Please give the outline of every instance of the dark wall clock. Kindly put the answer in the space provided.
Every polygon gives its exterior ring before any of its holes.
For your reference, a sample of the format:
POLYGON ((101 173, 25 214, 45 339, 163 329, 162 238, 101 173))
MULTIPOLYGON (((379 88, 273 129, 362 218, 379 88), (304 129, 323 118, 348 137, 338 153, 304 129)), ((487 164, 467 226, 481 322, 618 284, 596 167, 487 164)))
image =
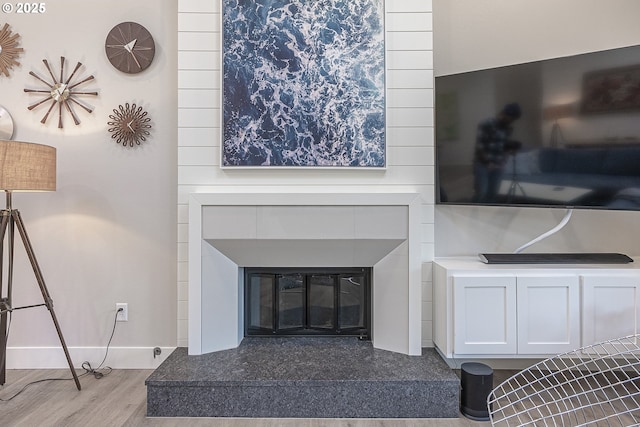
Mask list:
POLYGON ((152 36, 148 30, 140 24, 133 22, 124 22, 116 25, 108 34, 105 43, 105 49, 107 57, 111 64, 117 69, 123 72, 131 74, 138 73, 148 68, 152 63, 155 53, 155 44, 152 36))
POLYGON ((65 57, 61 57, 59 74, 55 73, 53 69, 47 60, 43 58, 43 62, 48 72, 49 76, 44 78, 40 76, 32 71, 28 73, 47 87, 43 89, 33 89, 25 88, 24 92, 35 94, 42 94, 43 98, 29 106, 28 109, 32 110, 50 101, 49 107, 42 119, 41 123, 45 124, 51 112, 57 107, 58 113, 58 127, 63 129, 63 112, 66 111, 71 115, 75 124, 79 126, 80 122, 74 107, 79 107, 90 113, 94 110, 80 101, 80 96, 98 96, 98 91, 87 91, 79 90, 79 86, 94 79, 93 74, 86 77, 77 77, 78 72, 83 64, 78 62, 75 67, 70 73, 65 69, 66 61, 65 57))
POLYGON ((106 122, 111 127, 107 129, 111 133, 111 137, 119 144, 122 144, 123 147, 139 145, 150 136, 151 120, 146 111, 139 105, 126 103, 124 106, 120 105, 118 109, 113 109, 113 114, 109 115, 110 121, 106 122))

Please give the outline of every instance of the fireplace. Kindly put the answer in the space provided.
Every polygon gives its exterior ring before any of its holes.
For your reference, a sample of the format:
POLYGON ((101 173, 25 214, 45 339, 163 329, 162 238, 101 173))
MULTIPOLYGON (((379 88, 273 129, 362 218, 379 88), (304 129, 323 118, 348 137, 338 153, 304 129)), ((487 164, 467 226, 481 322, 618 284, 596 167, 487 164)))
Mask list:
MULTIPOLYGON (((292 268, 351 268, 358 266, 370 269, 369 336, 375 348, 413 355, 421 355, 422 298, 421 247, 421 199, 418 193, 368 193, 326 192, 304 193, 269 192, 258 193, 234 187, 234 192, 192 193, 189 197, 189 290, 188 313, 189 355, 196 355, 238 347, 248 327, 245 311, 245 271, 252 268, 278 268, 285 266, 292 268)), ((314 329, 305 325, 306 333, 314 329)))
POLYGON ((297 336, 302 335, 317 336, 357 336, 363 339, 369 339, 370 321, 370 286, 371 268, 245 268, 244 280, 245 318, 245 336, 297 336))

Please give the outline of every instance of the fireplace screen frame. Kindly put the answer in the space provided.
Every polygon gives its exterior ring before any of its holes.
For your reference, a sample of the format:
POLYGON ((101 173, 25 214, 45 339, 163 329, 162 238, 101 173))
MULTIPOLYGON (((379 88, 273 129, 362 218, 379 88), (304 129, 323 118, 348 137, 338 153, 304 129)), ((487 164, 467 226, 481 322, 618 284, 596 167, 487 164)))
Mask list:
POLYGON ((356 336, 368 340, 372 336, 371 323, 372 291, 372 267, 315 267, 311 268, 277 267, 244 267, 244 313, 245 336, 356 336), (326 281, 329 276, 333 281, 333 304, 331 321, 322 325, 312 323, 316 318, 327 319, 326 313, 317 313, 317 307, 310 303, 313 288, 321 289, 313 279, 326 281), (346 325, 349 307, 341 305, 349 291, 343 288, 343 284, 358 284, 348 279, 355 277, 363 277, 363 289, 359 306, 362 313, 358 315, 358 326, 346 325), (286 298, 297 297, 288 293, 290 286, 297 286, 295 294, 301 294, 302 316, 298 324, 293 323, 291 318, 285 319, 279 307, 283 302, 287 305, 286 298), (260 297, 271 303, 270 312, 264 310, 270 306, 263 306, 261 301, 256 301, 251 290, 253 277, 264 278, 267 284, 271 280, 271 291, 260 297), (262 319, 257 321, 251 317, 256 315, 256 304, 261 305, 259 312, 262 319), (291 285, 287 285, 286 280, 290 281, 291 285))

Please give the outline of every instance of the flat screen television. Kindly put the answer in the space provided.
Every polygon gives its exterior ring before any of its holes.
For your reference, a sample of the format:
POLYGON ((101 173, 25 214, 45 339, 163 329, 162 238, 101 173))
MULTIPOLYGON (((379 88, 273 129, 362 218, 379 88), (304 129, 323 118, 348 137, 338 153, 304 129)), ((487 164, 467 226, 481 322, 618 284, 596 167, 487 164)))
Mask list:
POLYGON ((436 204, 468 205, 518 206, 640 210, 640 45, 435 77, 436 204), (510 123, 501 120, 506 117, 513 119, 510 123))
POLYGON ((509 254, 480 254, 480 260, 490 263, 624 263, 633 261, 628 256, 616 253, 568 254, 522 254, 522 250, 558 231, 568 222, 574 208, 625 210, 640 210, 640 45, 435 77, 436 204, 456 205, 539 207, 567 208, 567 214, 559 225, 509 254))

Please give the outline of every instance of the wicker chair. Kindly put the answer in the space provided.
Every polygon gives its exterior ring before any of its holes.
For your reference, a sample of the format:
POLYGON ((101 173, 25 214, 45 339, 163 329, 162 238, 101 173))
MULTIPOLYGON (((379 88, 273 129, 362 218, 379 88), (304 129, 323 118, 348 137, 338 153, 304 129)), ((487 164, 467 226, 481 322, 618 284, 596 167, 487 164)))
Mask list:
POLYGON ((640 334, 607 341, 588 346, 544 360, 514 375, 494 388, 488 396, 489 417, 493 426, 640 426, 640 334))

